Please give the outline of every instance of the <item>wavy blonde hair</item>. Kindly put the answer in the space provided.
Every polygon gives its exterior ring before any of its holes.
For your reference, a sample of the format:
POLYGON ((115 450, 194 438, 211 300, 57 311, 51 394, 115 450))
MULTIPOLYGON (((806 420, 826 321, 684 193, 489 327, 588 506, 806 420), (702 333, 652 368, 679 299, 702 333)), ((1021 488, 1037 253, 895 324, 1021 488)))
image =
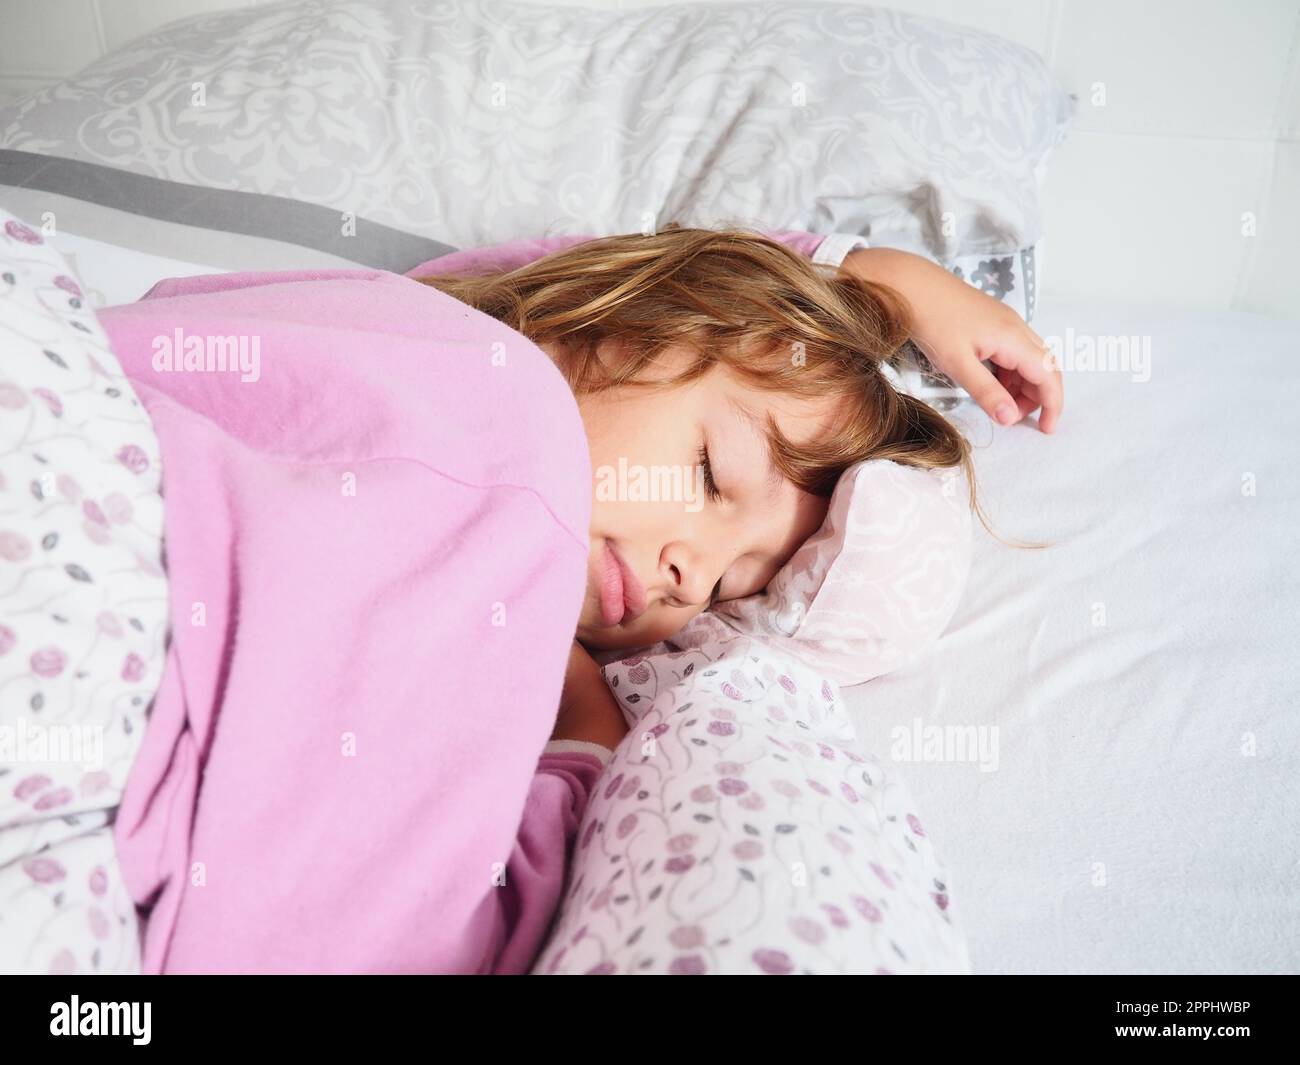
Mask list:
POLYGON ((755 387, 799 397, 843 397, 839 423, 826 435, 802 446, 784 437, 770 413, 766 430, 774 462, 789 480, 809 493, 829 498, 841 474, 855 463, 878 458, 925 469, 958 468, 966 475, 971 508, 992 533, 977 501, 969 441, 935 409, 893 387, 880 366, 898 357, 911 332, 911 310, 904 296, 887 286, 816 265, 778 241, 746 229, 709 230, 671 225, 654 235, 625 234, 586 241, 513 270, 488 274, 437 274, 417 279, 507 324, 537 344, 554 343, 564 355, 556 362, 576 396, 623 385, 671 388, 697 378, 720 364, 755 387), (643 382, 638 376, 662 351, 683 346, 695 356, 689 367, 669 380, 643 382), (607 366, 597 349, 606 340, 616 341, 624 357, 607 366))

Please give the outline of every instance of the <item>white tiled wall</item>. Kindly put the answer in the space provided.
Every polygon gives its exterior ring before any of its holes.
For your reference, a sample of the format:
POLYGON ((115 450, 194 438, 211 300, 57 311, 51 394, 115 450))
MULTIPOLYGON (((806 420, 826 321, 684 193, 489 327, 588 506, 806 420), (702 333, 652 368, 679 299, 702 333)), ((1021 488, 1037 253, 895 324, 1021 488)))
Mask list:
MULTIPOLYGON (((894 0, 887 5, 999 33, 1038 50, 1081 102, 1079 120, 1071 137, 1051 162, 1046 192, 1047 244, 1044 283, 1046 294, 1252 311, 1300 317, 1300 0, 894 0)), ((258 0, 0 0, 0 97, 22 94, 73 72, 108 49, 167 21, 206 11, 245 6, 258 0)), ((662 0, 585 0, 591 7, 633 7, 662 0)))

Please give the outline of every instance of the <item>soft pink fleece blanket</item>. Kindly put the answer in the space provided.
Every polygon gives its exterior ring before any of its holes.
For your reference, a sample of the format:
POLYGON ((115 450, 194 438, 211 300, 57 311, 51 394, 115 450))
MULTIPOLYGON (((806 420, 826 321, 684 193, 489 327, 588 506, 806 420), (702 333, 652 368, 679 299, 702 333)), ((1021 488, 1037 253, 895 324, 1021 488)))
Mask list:
POLYGON ((591 472, 585 437, 573 395, 544 352, 505 326, 413 280, 377 271, 207 276, 162 282, 140 303, 104 310, 102 321, 154 422, 162 447, 173 631, 164 678, 114 829, 123 873, 139 903, 155 902, 146 929, 145 971, 473 972, 492 966, 521 903, 493 883, 510 860, 538 758, 553 726, 568 651, 585 587, 591 472), (261 377, 246 383, 237 372, 161 372, 153 366, 155 337, 172 337, 258 337, 261 377))
MULTIPOLYGON (((361 270, 206 276, 161 282, 139 303, 102 310, 101 319, 161 438, 173 631, 162 684, 114 826, 119 862, 138 905, 149 909, 144 944, 145 972, 524 972, 539 948, 563 887, 565 856, 601 760, 571 751, 539 757, 553 727, 568 653, 585 588, 591 468, 577 403, 541 349, 501 324, 407 277, 361 270), (256 382, 233 372, 157 369, 159 338, 256 338, 260 358, 256 382)), ((417 267, 411 274, 517 266, 589 237, 557 237, 459 253, 417 267)), ((774 235, 811 256, 822 238, 784 230, 774 235)))

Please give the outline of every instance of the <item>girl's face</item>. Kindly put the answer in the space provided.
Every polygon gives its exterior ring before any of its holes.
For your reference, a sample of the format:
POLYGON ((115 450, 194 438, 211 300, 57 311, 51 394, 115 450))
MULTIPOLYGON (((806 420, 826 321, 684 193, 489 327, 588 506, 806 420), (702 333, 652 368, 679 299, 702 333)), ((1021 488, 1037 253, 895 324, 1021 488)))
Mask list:
MULTIPOLYGON (((663 391, 626 386, 578 399, 595 475, 586 594, 575 635, 591 649, 631 649, 650 645, 672 636, 713 601, 739 598, 760 592, 823 521, 830 501, 800 490, 777 472, 769 457, 763 418, 771 411, 786 437, 801 443, 823 432, 836 412, 832 400, 800 400, 752 388, 719 366, 698 380, 663 391)), ((685 350, 666 353, 644 379, 667 379, 690 364, 685 350)))

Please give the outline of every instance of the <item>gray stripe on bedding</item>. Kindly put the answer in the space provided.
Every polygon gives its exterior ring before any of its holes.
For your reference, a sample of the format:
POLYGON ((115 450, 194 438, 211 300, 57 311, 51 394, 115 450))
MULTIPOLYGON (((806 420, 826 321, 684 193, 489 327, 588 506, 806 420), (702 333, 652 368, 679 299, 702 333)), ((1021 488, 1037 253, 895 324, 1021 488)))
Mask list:
MULTIPOLYGON (((207 266, 218 271, 279 271, 313 269, 345 269, 368 268, 365 264, 294 244, 168 222, 37 189, 0 185, 0 205, 37 230, 41 229, 45 212, 53 213, 57 235, 68 234, 135 251, 207 266)), ((65 249, 64 253, 71 261, 76 257, 65 249)))
POLYGON ((287 243, 324 252, 371 268, 404 272, 425 261, 458 250, 453 246, 357 217, 354 235, 344 236, 341 212, 331 208, 271 195, 188 185, 83 161, 0 148, 0 185, 45 191, 163 221, 287 243))

